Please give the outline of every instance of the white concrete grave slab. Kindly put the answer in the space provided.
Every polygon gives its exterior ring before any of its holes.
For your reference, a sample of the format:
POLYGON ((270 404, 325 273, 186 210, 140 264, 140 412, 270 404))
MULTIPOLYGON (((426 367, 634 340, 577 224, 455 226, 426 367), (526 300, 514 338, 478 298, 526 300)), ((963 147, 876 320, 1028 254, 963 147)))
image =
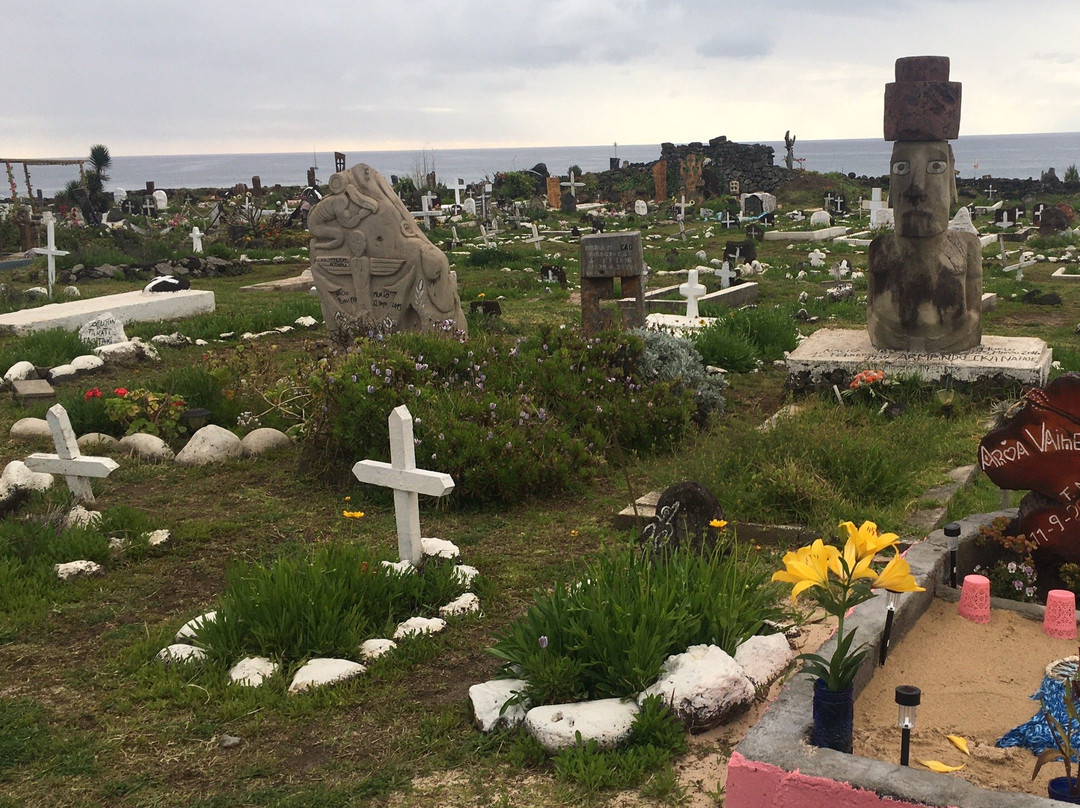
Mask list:
POLYGON ((420 533, 418 494, 422 493, 431 496, 445 496, 453 490, 455 483, 449 474, 416 469, 413 433, 413 419, 407 407, 403 404, 393 410, 388 418, 391 455, 390 464, 369 459, 357 462, 351 470, 359 481, 393 489, 398 538, 399 558, 419 565, 423 555, 422 538, 420 533))
POLYGON ((79 501, 94 503, 94 497, 88 478, 105 478, 120 465, 109 457, 85 456, 81 455, 74 432, 65 409, 59 403, 47 410, 46 420, 50 428, 56 449, 56 453, 34 453, 25 460, 26 467, 35 472, 64 475, 74 498, 79 501))
POLYGON ((62 303, 55 303, 32 309, 25 309, 0 315, 0 332, 20 335, 38 331, 60 328, 75 332, 81 325, 109 311, 124 323, 178 319, 215 311, 214 292, 190 289, 163 294, 146 293, 141 290, 92 298, 82 298, 62 303))

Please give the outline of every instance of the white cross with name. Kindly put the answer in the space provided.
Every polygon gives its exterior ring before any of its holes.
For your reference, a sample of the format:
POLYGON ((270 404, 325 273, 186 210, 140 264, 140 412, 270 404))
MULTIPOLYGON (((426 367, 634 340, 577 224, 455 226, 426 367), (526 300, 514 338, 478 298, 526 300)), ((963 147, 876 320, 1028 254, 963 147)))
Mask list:
POLYGON ((200 230, 198 226, 194 226, 189 237, 193 243, 193 253, 202 253, 203 249, 202 238, 204 234, 200 230))
POLYGON ((688 273, 688 277, 687 282, 679 286, 678 292, 687 299, 687 307, 685 316, 689 319, 695 319, 699 317, 698 306, 698 299, 707 293, 706 287, 698 282, 698 270, 692 268, 688 273))
POLYGON ((532 237, 524 239, 524 243, 532 243, 537 251, 541 251, 541 243, 545 238, 539 235, 537 224, 534 222, 530 224, 532 232, 532 237))
POLYGON ((435 211, 431 209, 431 201, 438 199, 434 194, 429 191, 421 197, 422 211, 411 212, 412 216, 424 219, 424 223, 425 229, 431 230, 432 226, 431 222, 432 218, 443 216, 441 211, 435 211))
POLYGON ((391 463, 369 460, 358 461, 351 470, 359 481, 393 489, 398 538, 399 558, 418 565, 423 555, 420 529, 418 495, 445 496, 453 490, 455 484, 450 474, 416 469, 413 430, 413 419, 406 405, 400 405, 392 411, 388 419, 391 456, 391 463))
POLYGON ((450 190, 454 191, 455 205, 459 207, 462 205, 461 198, 461 192, 467 189, 467 185, 462 178, 457 178, 455 185, 450 186, 450 190))
POLYGON ((55 219, 51 211, 45 211, 42 215, 42 221, 46 225, 47 235, 47 248, 34 248, 30 250, 36 254, 47 256, 48 289, 51 297, 55 280, 55 257, 68 255, 69 251, 56 249, 55 240, 55 219))
POLYGON ((721 289, 728 289, 731 285, 731 281, 737 277, 737 273, 733 271, 729 262, 725 260, 722 264, 720 269, 715 273, 721 280, 721 289))
POLYGON ((991 184, 988 188, 986 193, 988 201, 992 201, 993 197, 993 194, 995 190, 991 184))
POLYGON ((576 188, 583 188, 585 184, 582 182, 575 182, 575 176, 573 171, 569 171, 569 182, 560 182, 560 187, 569 187, 569 192, 576 200, 576 188))
POLYGON ((108 457, 82 456, 66 411, 61 404, 56 404, 47 411, 46 417, 57 453, 35 453, 26 458, 25 465, 32 471, 64 475, 68 486, 75 500, 94 503, 94 496, 87 477, 103 478, 119 467, 116 461, 108 457))

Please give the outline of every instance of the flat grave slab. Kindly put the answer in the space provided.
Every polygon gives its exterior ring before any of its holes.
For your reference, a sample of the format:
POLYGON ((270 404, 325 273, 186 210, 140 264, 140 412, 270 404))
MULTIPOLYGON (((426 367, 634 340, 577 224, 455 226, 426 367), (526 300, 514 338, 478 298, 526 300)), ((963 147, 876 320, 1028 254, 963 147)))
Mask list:
POLYGON ((831 240, 846 235, 849 231, 848 227, 837 226, 808 231, 765 231, 764 236, 764 241, 785 241, 798 242, 831 240))
POLYGON ((1069 273, 1066 271, 1070 268, 1063 266, 1054 271, 1051 276, 1052 278, 1069 281, 1076 281, 1080 280, 1080 273, 1069 273))
MULTIPOLYGON (((731 307, 737 307, 758 302, 759 285, 755 282, 745 282, 698 297, 698 304, 715 303, 731 307)), ((685 314, 687 303, 686 298, 670 299, 659 299, 664 295, 678 293, 679 284, 650 291, 644 295, 646 312, 677 314, 685 314)))
POLYGON ((926 381, 937 381, 947 377, 955 381, 968 382, 998 377, 1024 384, 1041 386, 1047 382, 1052 356, 1052 352, 1045 342, 1037 338, 984 335, 980 347, 952 354, 881 350, 872 347, 867 331, 847 329, 822 329, 809 336, 787 358, 788 385, 797 389, 831 384, 827 378, 837 369, 850 376, 866 369, 882 370, 889 374, 916 375, 926 381))
POLYGON ((12 383, 15 397, 21 400, 37 400, 54 398, 56 394, 54 389, 48 381, 43 379, 26 379, 24 380, 14 380, 12 383))
POLYGON ((190 289, 164 293, 148 293, 141 290, 93 298, 86 298, 8 313, 0 315, 0 332, 19 334, 60 328, 75 332, 85 323, 108 311, 124 323, 178 319, 215 311, 214 292, 190 289))
POLYGON ((310 291, 315 285, 310 267, 299 275, 294 277, 265 282, 241 287, 240 291, 310 291))

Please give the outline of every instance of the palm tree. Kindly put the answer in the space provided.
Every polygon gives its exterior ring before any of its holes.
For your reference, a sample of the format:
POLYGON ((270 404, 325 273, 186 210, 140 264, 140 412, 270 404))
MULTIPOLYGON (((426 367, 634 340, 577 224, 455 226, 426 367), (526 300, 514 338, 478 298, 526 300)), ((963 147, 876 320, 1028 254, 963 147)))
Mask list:
POLYGON ((99 144, 91 146, 89 159, 93 168, 93 172, 97 174, 103 184, 109 179, 105 172, 111 165, 111 157, 108 149, 105 145, 99 144))
MULTIPOLYGON (((108 176, 105 172, 111 165, 111 156, 107 147, 101 144, 96 144, 91 147, 89 158, 92 168, 84 175, 84 183, 91 206, 94 212, 100 212, 108 209, 108 200, 105 194, 104 185, 108 180, 108 176)), ((88 216, 88 221, 95 224, 100 220, 97 215, 88 216)))

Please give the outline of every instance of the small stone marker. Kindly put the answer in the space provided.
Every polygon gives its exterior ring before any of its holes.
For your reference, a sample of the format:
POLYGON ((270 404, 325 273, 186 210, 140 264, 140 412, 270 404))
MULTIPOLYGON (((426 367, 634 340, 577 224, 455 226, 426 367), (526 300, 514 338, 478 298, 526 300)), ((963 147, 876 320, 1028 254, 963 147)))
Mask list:
POLYGON ((393 410, 388 418, 391 454, 391 463, 369 460, 358 461, 351 470, 359 481, 394 489, 395 512, 397 524, 399 557, 416 565, 420 563, 423 554, 419 520, 418 494, 423 493, 432 496, 443 496, 451 492, 455 484, 450 474, 416 469, 413 433, 413 419, 407 407, 402 405, 393 410))
POLYGON ((59 403, 48 409, 46 417, 56 448, 56 454, 35 453, 26 458, 25 465, 33 471, 64 475, 74 498, 89 503, 94 503, 94 496, 87 477, 105 478, 119 466, 112 458, 81 455, 66 410, 59 403))
POLYGON ((678 292, 687 299, 687 307, 685 316, 689 319, 696 319, 699 317, 698 306, 698 299, 707 293, 707 288, 698 281, 698 270, 692 268, 688 273, 688 277, 687 282, 679 286, 678 292))
POLYGON ((634 206, 635 214, 640 216, 644 216, 648 214, 648 203, 644 200, 639 199, 635 201, 634 206))
POLYGON ((15 397, 24 400, 35 400, 53 398, 55 397, 55 391, 49 382, 43 379, 17 379, 12 382, 15 397))
POLYGON ((710 524, 715 520, 723 520, 723 511, 715 496, 707 487, 692 481, 684 481, 666 489, 657 501, 655 515, 642 531, 640 542, 649 544, 654 552, 668 546, 674 548, 686 542, 693 547, 702 547, 707 540, 715 541, 719 530, 710 524))

